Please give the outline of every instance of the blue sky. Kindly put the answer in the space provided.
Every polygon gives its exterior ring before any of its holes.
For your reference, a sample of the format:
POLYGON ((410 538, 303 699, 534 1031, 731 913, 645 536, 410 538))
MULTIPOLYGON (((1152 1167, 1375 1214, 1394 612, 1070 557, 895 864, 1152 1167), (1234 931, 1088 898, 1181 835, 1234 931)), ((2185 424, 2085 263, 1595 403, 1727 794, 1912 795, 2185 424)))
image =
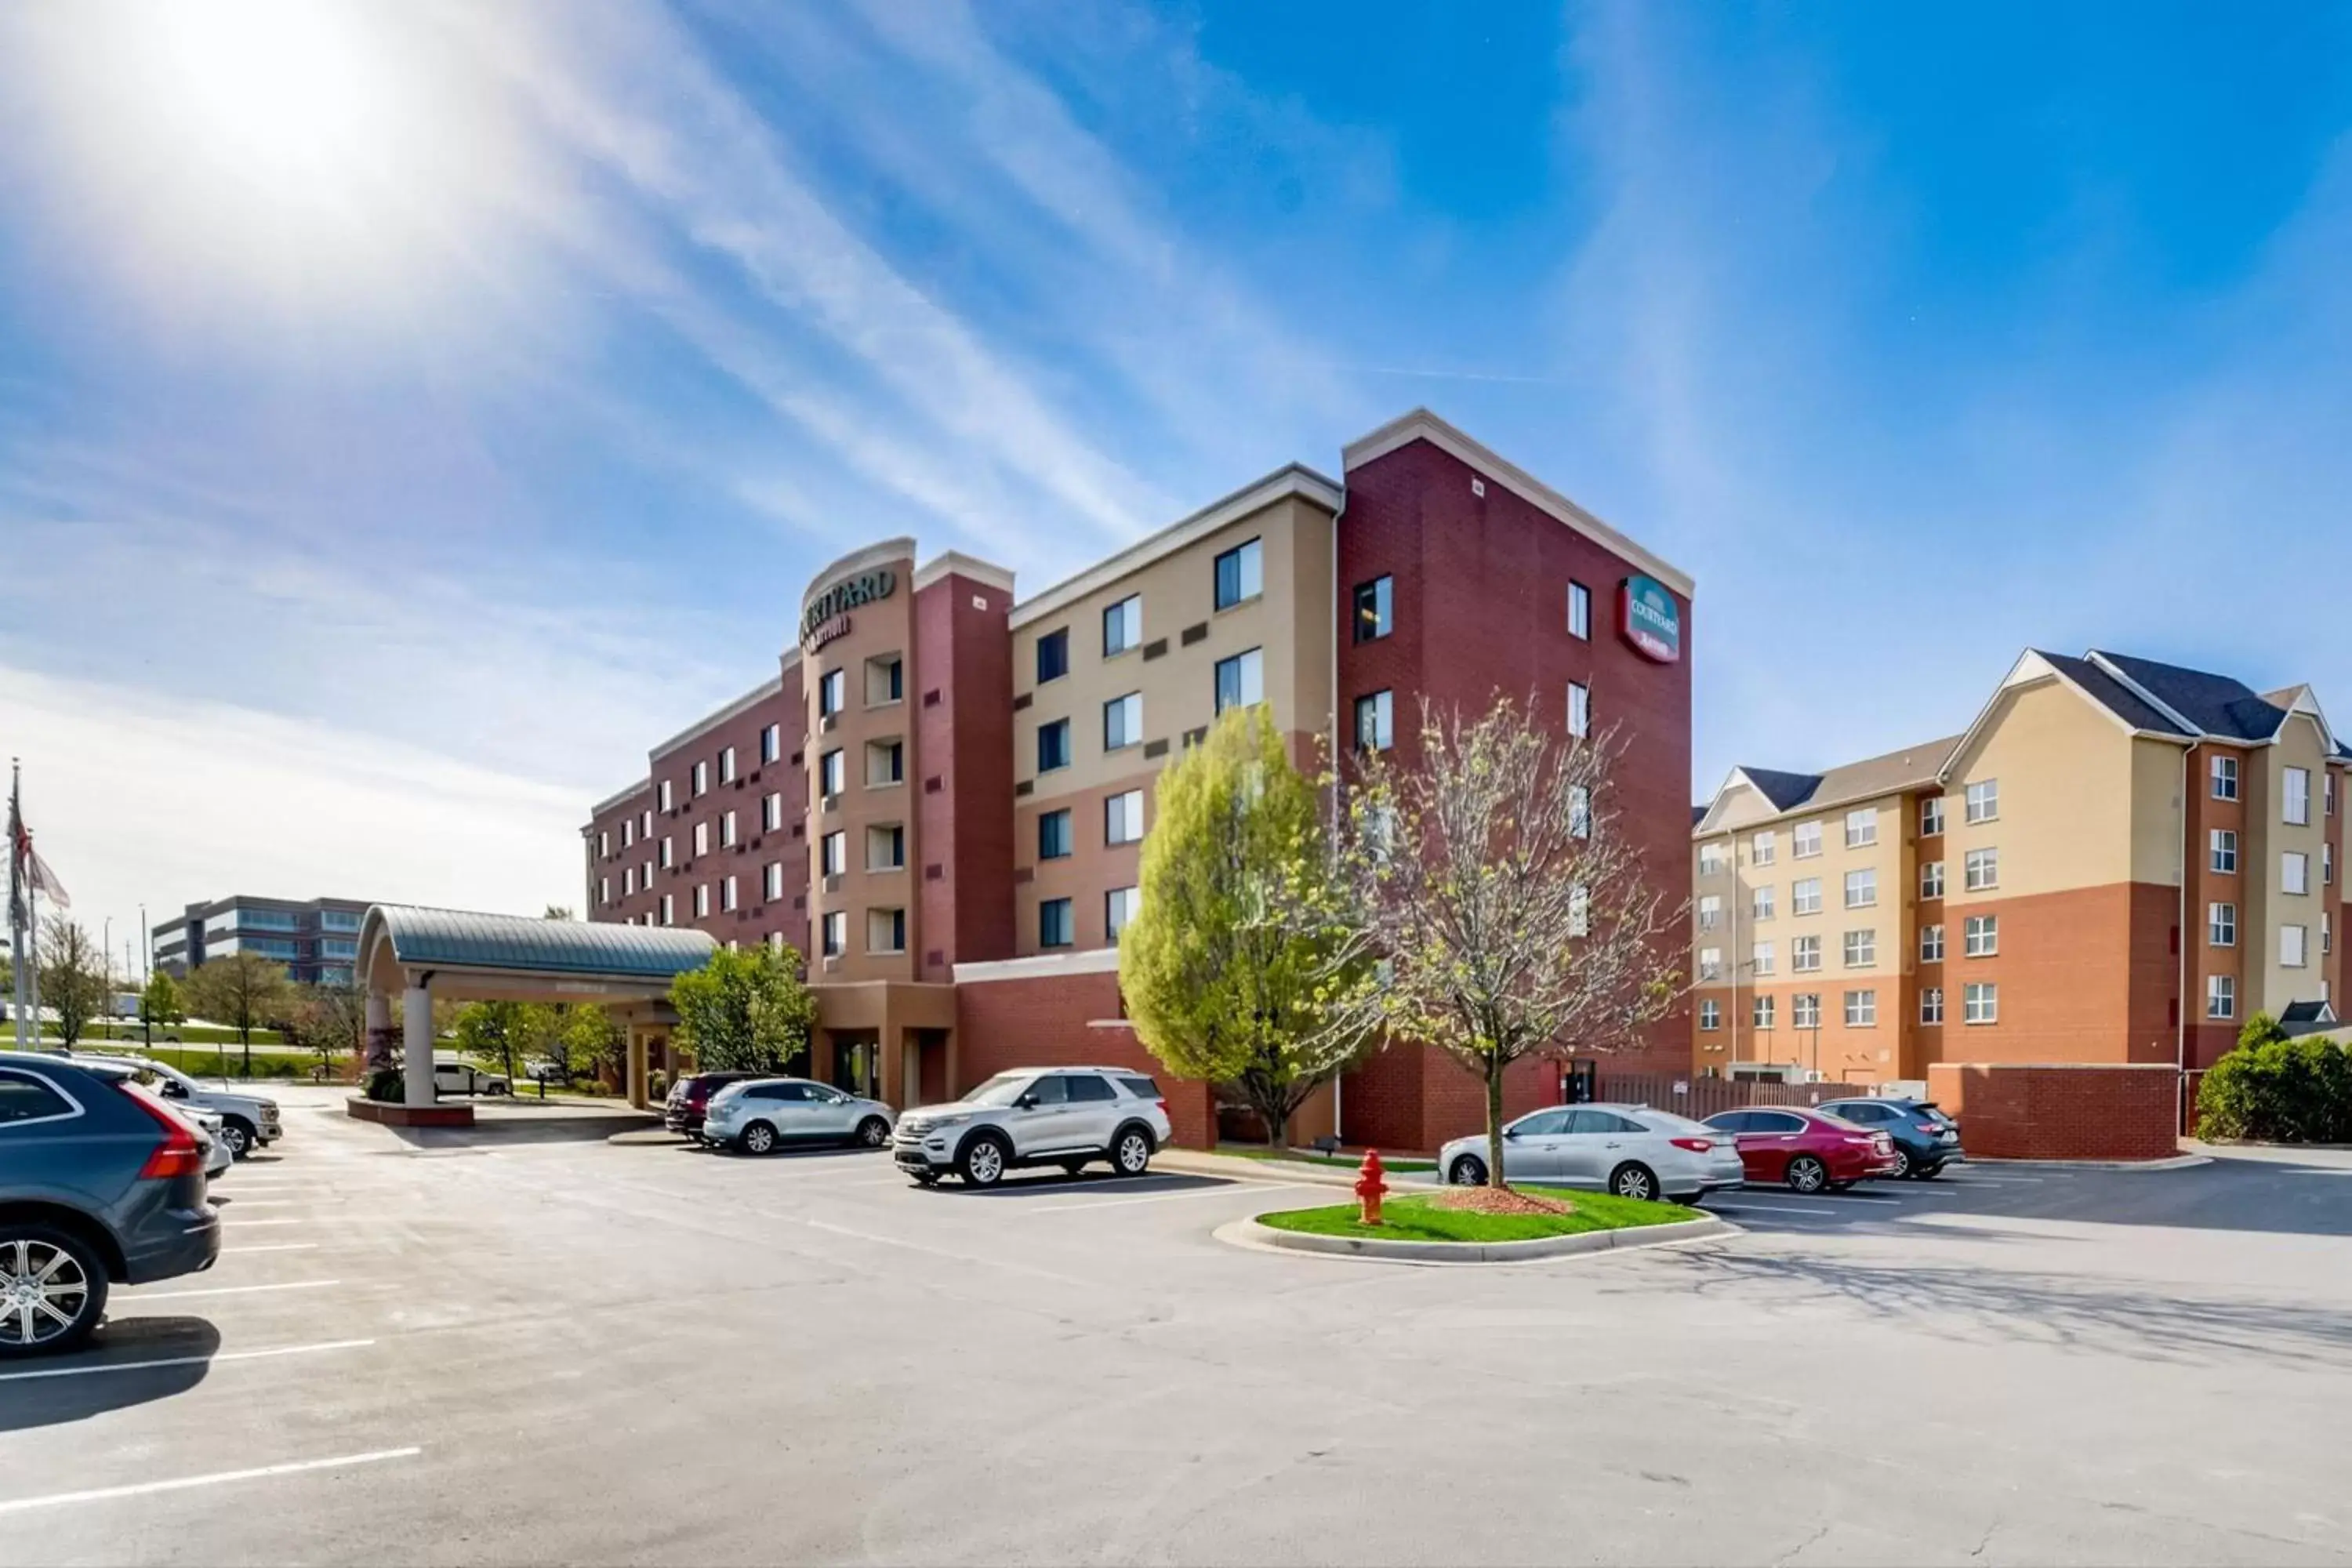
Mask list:
POLYGON ((2021 646, 2119 647, 2352 700, 2352 645, 2337 626, 2351 566, 2352 8, 2198 6, 1199 5, 349 5, 255 0, 163 12, 109 2, 0 15, 0 738, 26 759, 46 854, 94 919, 244 888, 525 908, 578 898, 577 822, 664 735, 773 668, 810 571, 852 545, 896 531, 1001 560, 1036 587, 1286 460, 1335 469, 1342 443, 1414 403, 1432 405, 1696 575, 1696 792, 1737 762, 1812 768, 1961 728, 2021 646))

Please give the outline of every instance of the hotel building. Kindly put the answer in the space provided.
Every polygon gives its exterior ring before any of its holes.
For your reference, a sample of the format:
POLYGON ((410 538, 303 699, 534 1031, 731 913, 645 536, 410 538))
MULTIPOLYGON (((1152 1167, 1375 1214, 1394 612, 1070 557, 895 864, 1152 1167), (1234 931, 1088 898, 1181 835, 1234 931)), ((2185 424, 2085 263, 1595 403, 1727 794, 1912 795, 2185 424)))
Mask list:
MULTIPOLYGON (((1476 710, 1508 693, 1554 726, 1617 724, 1627 747, 1614 805, 1678 900, 1688 824, 1690 580, 1519 468, 1425 411, 1412 412, 1346 447, 1339 480, 1294 463, 1053 586, 1021 598, 1009 571, 950 552, 919 562, 913 539, 880 540, 819 572, 801 599, 797 639, 770 678, 650 751, 646 775, 593 806, 583 836, 591 919, 697 926, 726 942, 788 944, 803 952, 820 1012, 814 1073, 900 1105, 948 1098, 1010 1065, 1102 1060, 1159 1070, 1183 1142, 1213 1138, 1215 1110, 1208 1086, 1171 1084, 1122 1020, 1115 943, 1134 903, 1156 774, 1229 707, 1264 703, 1295 747, 1412 746, 1420 697, 1476 710)), ((1314 1114, 1351 1140, 1424 1148, 1479 1122, 1478 1085, 1439 1054, 1400 1046, 1366 1062, 1314 1114)), ((1679 1068, 1689 1026, 1677 1017, 1647 1042, 1647 1060, 1679 1068)), ((1513 1089, 1515 1105, 1557 1099, 1558 1079, 1531 1062, 1513 1089)))
POLYGON ((2229 678, 2096 650, 2078 658, 2028 649, 1964 732, 1813 775, 1738 767, 1698 815, 1692 837, 1693 1062, 1701 1074, 1811 1077, 1860 1083, 1927 1080, 1937 1064, 2156 1064, 2197 1074, 2231 1048, 2246 1017, 2265 1010, 2299 1029, 2332 1026, 2352 969, 2343 939, 2352 752, 2335 738, 2310 687, 2259 693, 2229 678))
POLYGON ((301 984, 352 984, 362 917, 370 905, 362 901, 335 899, 299 900, 233 896, 217 900, 187 905, 182 917, 157 923, 151 930, 151 958, 153 967, 180 977, 210 960, 245 950, 283 963, 289 978, 301 984))

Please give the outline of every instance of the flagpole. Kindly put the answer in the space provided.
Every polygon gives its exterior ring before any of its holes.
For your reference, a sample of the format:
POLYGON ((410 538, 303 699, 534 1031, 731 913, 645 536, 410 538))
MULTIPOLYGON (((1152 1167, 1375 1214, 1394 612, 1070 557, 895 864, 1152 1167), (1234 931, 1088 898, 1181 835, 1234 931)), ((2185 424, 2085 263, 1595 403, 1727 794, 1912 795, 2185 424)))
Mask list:
POLYGON ((12 756, 12 777, 8 820, 9 914, 12 952, 12 1006, 16 1047, 20 1051, 29 1049, 37 1038, 34 1006, 37 1001, 28 953, 26 868, 22 865, 21 795, 20 763, 12 756))

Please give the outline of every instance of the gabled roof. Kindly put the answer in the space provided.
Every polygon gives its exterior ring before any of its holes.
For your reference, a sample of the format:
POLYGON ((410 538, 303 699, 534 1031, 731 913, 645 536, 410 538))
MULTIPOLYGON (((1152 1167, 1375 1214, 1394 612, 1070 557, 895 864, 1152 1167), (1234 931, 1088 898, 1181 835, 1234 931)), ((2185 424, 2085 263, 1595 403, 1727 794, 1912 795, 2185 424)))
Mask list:
POLYGON ((2105 669, 2086 659, 2033 649, 2052 668, 2134 730, 2184 736, 2188 731, 2105 669))
POLYGON ((2294 1002, 2289 1005, 2279 1014, 2279 1022, 2283 1029, 2291 1036, 2297 1036, 2333 1027, 2337 1020, 2330 1004, 2325 1000, 2294 1002))
POLYGON ((1824 775, 1791 773, 1743 765, 1738 773, 1772 805, 1776 811, 1790 810, 1812 796, 1821 787, 1824 775))
POLYGON ((2101 650, 2092 650, 2088 658, 2173 717, 2185 721, 2194 733, 2258 743, 2273 739, 2286 718, 2286 709, 2268 701, 2244 684, 2231 678, 2101 650))
POLYGON ((1948 737, 1810 774, 1745 766, 1735 768, 1695 826, 1695 834, 1735 784, 1745 784, 1764 798, 1776 816, 1803 810, 1822 810, 1932 784, 1958 738, 1948 737))

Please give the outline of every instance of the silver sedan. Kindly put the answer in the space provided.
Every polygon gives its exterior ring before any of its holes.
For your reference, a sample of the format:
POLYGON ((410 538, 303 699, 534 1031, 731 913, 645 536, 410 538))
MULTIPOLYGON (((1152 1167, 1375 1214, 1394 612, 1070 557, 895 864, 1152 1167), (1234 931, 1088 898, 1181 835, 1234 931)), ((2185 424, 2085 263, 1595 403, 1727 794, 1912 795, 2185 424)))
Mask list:
MULTIPOLYGON (((1675 1114, 1643 1106, 1595 1104, 1549 1108, 1524 1115, 1503 1128, 1505 1180, 1528 1184, 1600 1189, 1628 1197, 1693 1202, 1711 1192, 1742 1185, 1744 1172, 1735 1138, 1675 1114)), ((1488 1145, 1483 1133, 1450 1141, 1439 1151, 1438 1170, 1444 1180, 1454 1184, 1479 1184, 1487 1181, 1488 1145)))

